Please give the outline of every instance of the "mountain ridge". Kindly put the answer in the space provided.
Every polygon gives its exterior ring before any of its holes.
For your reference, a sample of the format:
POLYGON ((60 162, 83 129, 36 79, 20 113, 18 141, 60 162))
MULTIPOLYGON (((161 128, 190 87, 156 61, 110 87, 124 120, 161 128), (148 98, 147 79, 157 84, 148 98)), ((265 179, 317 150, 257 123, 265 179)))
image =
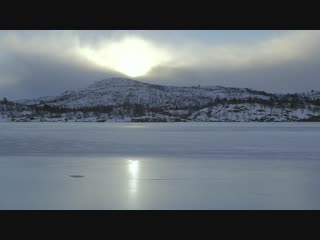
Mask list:
MULTIPOLYGON (((320 91, 314 91, 292 94, 277 94, 245 88, 240 88, 217 86, 166 86, 146 83, 127 78, 110 78, 96 81, 82 89, 65 91, 57 96, 42 97, 34 99, 16 101, 15 103, 23 106, 24 110, 29 109, 29 115, 23 114, 17 110, 15 114, 11 111, 9 115, 13 120, 19 119, 23 116, 38 120, 47 118, 52 115, 61 120, 85 120, 91 121, 106 120, 118 121, 125 119, 124 121, 245 121, 318 121, 320 117, 320 91)), ((2 102, 2 120, 5 113, 4 106, 2 102)))
POLYGON ((68 90, 55 97, 48 97, 22 101, 17 101, 18 103, 27 104, 37 104, 41 101, 58 106, 71 107, 81 107, 89 105, 91 106, 102 105, 114 105, 121 104, 122 98, 126 98, 127 102, 131 100, 127 98, 139 97, 144 99, 139 100, 135 99, 131 99, 132 103, 143 104, 157 102, 157 100, 165 98, 175 102, 180 101, 176 98, 186 97, 189 98, 189 104, 190 102, 190 98, 199 97, 204 97, 211 100, 217 97, 248 97, 239 95, 244 94, 249 94, 252 96, 259 96, 263 99, 268 93, 262 94, 262 91, 255 91, 255 93, 250 93, 248 89, 242 88, 230 88, 219 86, 204 86, 206 87, 194 86, 189 87, 183 86, 167 86, 145 83, 127 78, 111 78, 97 81, 85 88, 77 90, 68 90), (96 98, 97 102, 92 102, 92 99, 86 99, 86 101, 76 102, 81 98, 89 97, 96 98), (111 96, 115 94, 118 100, 114 99, 114 103, 111 98, 106 98, 106 96, 111 96), (103 94, 104 99, 100 98, 103 94), (69 101, 69 103, 62 101, 69 101), (154 99, 155 96, 158 99, 154 99))

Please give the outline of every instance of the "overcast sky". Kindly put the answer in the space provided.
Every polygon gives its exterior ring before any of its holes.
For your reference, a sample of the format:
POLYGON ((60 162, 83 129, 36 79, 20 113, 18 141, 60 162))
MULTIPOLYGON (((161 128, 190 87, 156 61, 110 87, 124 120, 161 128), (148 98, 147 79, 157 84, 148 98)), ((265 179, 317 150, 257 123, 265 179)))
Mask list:
POLYGON ((299 92, 313 90, 320 90, 320 31, 186 31, 146 31, 113 31, 0 31, 0 98, 17 99, 56 95, 66 90, 83 88, 98 80, 113 77, 126 77, 150 83, 182 86, 199 85, 245 87, 274 92, 299 92))

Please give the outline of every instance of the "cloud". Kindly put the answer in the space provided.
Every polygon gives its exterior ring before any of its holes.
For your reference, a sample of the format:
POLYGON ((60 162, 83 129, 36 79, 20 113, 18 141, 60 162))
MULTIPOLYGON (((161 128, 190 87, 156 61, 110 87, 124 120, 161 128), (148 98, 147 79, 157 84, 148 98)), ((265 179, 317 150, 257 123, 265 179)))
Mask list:
POLYGON ((239 87, 249 87, 263 90, 278 91, 302 91, 314 88, 320 90, 320 31, 288 31, 271 35, 263 40, 246 42, 229 41, 225 43, 219 43, 201 40, 195 36, 185 36, 178 31, 0 31, 0 96, 15 98, 35 97, 47 95, 55 95, 65 90, 84 87, 99 79, 116 76, 125 76, 124 72, 141 67, 141 71, 148 72, 145 76, 136 79, 148 82, 172 85, 221 85, 239 87), (120 55, 125 55, 125 47, 130 45, 135 47, 126 58, 131 60, 124 63, 120 55))
POLYGON ((99 46, 85 46, 79 47, 78 51, 80 55, 92 62, 97 64, 97 65, 116 70, 124 73, 132 77, 144 75, 148 73, 153 67, 161 65, 166 62, 170 59, 170 54, 156 45, 151 42, 138 37, 131 37, 127 36, 119 40, 114 41, 104 41, 103 44, 99 44, 99 46))
POLYGON ((96 80, 114 76, 124 76, 122 74, 109 69, 102 68, 87 60, 80 57, 77 51, 81 44, 81 40, 76 32, 60 31, 52 31, 54 32, 38 33, 26 36, 21 32, 5 32, 0 35, 0 95, 12 98, 24 98, 37 97, 47 95, 55 95, 60 93, 64 90, 84 87, 96 80))
POLYGON ((182 44, 182 48, 177 48, 175 58, 166 66, 158 66, 147 76, 141 79, 147 81, 148 78, 162 84, 177 85, 195 85, 199 84, 206 85, 221 85, 237 87, 250 87, 265 90, 284 92, 289 91, 302 91, 309 90, 313 88, 320 89, 320 31, 288 31, 287 33, 264 40, 253 45, 239 44, 233 44, 217 46, 210 46, 197 43, 182 44))
POLYGON ((171 52, 174 52, 173 59, 169 64, 172 67, 195 67, 215 69, 228 69, 251 68, 260 65, 271 65, 305 59, 316 52, 313 51, 319 49, 320 31, 290 31, 285 34, 275 37, 274 36, 261 42, 254 44, 235 44, 215 45, 211 46, 192 41, 183 43, 179 46, 171 46, 171 52))

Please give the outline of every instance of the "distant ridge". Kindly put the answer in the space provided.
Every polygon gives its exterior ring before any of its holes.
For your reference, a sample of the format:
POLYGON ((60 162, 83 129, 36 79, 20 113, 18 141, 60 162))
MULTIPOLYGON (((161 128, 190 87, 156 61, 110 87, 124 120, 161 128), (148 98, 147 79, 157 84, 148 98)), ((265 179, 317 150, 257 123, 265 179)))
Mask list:
POLYGON ((14 120, 22 118, 28 118, 29 114, 32 119, 47 121, 50 114, 56 114, 59 120, 74 120, 102 121, 106 120, 119 121, 194 121, 318 121, 320 114, 320 92, 316 91, 296 94, 276 94, 244 88, 234 88, 218 86, 195 86, 191 87, 165 86, 146 83, 126 78, 110 78, 96 81, 84 89, 64 91, 61 95, 27 100, 15 101, 24 107, 24 115, 20 110, 12 111, 1 102, 2 112, 2 119, 9 119, 14 120))

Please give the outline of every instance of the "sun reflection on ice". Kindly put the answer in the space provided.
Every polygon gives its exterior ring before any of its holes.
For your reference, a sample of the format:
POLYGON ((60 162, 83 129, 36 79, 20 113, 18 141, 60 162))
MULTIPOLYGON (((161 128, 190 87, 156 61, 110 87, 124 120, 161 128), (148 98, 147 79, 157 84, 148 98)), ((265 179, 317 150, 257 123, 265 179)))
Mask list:
POLYGON ((138 190, 138 185, 139 167, 139 161, 137 160, 128 160, 128 166, 129 178, 129 185, 130 197, 134 197, 136 194, 138 190))

